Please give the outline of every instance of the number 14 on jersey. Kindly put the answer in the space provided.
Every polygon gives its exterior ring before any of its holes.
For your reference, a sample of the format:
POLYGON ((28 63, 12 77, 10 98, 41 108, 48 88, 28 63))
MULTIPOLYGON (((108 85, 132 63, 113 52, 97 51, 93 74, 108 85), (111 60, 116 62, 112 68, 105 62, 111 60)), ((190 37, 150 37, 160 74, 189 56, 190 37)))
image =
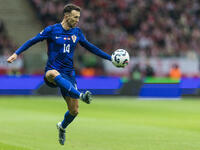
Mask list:
POLYGON ((66 52, 70 53, 70 44, 66 44, 68 45, 64 44, 64 46, 63 53, 67 53, 66 52))

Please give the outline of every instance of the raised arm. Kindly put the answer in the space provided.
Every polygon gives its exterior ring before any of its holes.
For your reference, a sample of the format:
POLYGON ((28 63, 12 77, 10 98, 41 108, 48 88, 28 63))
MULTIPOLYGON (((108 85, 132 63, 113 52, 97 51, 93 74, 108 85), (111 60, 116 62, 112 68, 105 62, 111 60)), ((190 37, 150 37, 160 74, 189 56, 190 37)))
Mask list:
POLYGON ((33 45, 40 41, 44 41, 42 40, 47 39, 51 30, 51 27, 50 26, 46 28, 41 32, 31 39, 27 41, 20 47, 15 51, 15 53, 10 56, 7 60, 8 63, 12 63, 13 61, 17 59, 17 56, 26 50, 33 45))
POLYGON ((80 32, 79 37, 80 35, 80 41, 79 42, 81 46, 82 46, 91 52, 98 56, 100 56, 100 57, 108 60, 111 61, 111 56, 106 53, 91 43, 87 41, 87 40, 84 35, 83 35, 81 31, 80 32))

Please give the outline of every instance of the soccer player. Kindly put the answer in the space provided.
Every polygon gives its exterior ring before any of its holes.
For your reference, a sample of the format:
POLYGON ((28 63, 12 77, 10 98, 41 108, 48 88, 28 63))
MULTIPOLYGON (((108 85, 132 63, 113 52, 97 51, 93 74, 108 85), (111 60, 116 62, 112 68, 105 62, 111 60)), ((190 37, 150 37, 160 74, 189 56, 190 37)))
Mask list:
POLYGON ((59 133, 59 143, 64 146, 65 138, 65 130, 68 125, 74 120, 78 113, 78 98, 89 105, 91 101, 91 94, 88 90, 84 93, 81 93, 77 90, 75 77, 75 73, 73 65, 73 57, 75 48, 78 43, 85 48, 91 52, 107 60, 111 61, 111 56, 101 50, 89 42, 88 42, 80 29, 76 26, 79 21, 81 8, 73 4, 67 4, 64 8, 64 16, 61 22, 47 27, 42 31, 34 37, 26 42, 20 47, 7 59, 7 62, 10 63, 17 59, 18 55, 26 50, 33 45, 40 41, 46 40, 48 47, 48 60, 45 69, 45 73, 44 80, 47 85, 51 87, 60 87, 62 95, 66 102, 69 110, 65 113, 63 121, 58 123, 57 126, 59 133))

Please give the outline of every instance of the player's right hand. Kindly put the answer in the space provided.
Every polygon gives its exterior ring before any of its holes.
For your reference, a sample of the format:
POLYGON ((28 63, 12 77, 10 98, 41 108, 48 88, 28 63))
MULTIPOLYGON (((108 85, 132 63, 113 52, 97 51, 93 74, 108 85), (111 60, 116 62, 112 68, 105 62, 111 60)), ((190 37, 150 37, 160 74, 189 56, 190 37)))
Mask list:
POLYGON ((13 61, 17 59, 17 54, 15 53, 11 55, 7 60, 8 63, 12 63, 13 61))

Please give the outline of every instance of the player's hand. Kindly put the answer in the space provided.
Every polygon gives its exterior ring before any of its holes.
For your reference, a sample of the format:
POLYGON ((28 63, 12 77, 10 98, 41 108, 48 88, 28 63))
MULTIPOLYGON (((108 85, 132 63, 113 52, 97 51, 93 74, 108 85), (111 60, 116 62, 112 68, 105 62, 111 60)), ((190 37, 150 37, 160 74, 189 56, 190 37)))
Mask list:
POLYGON ((15 59, 16 60, 18 55, 15 53, 11 55, 7 60, 8 63, 12 63, 15 59))

